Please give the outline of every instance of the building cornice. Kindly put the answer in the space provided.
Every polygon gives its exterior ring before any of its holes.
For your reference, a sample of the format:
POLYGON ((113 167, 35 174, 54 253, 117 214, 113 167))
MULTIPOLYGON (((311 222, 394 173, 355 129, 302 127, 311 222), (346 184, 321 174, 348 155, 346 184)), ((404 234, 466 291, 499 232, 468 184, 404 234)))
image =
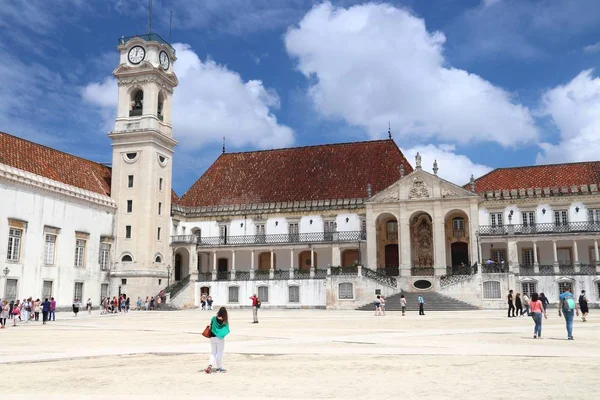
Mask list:
POLYGON ((551 199, 578 198, 597 198, 600 194, 598 188, 598 184, 591 184, 587 185, 577 185, 558 187, 530 188, 524 188, 518 189, 490 191, 479 193, 483 203, 498 202, 498 204, 506 204, 508 201, 513 203, 517 200, 532 200, 537 203, 542 199, 547 202, 551 199))
POLYGON ((60 182, 35 174, 4 164, 0 163, 0 178, 23 185, 28 187, 47 192, 69 199, 76 199, 82 201, 89 202, 113 210, 117 208, 116 204, 110 196, 100 194, 60 182))
POLYGON ((579 202, 590 203, 596 202, 600 203, 600 193, 593 193, 585 195, 584 194, 574 195, 553 196, 543 197, 527 197, 521 198, 517 197, 513 198, 483 199, 480 202, 480 207, 490 208, 492 206, 501 206, 527 204, 538 204, 559 205, 570 204, 577 201, 579 202))

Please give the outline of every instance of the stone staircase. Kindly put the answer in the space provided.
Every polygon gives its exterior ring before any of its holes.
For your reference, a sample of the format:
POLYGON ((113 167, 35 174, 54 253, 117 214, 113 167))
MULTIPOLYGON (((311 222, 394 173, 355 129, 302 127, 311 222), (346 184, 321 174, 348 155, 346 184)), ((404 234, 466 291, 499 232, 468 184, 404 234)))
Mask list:
MULTIPOLYGON (((401 293, 403 294, 407 301, 407 311, 418 311, 418 296, 421 294, 425 301, 425 312, 430 311, 457 311, 478 310, 479 308, 475 306, 435 292, 416 293, 414 292, 403 292, 386 298, 386 311, 401 311, 400 300, 401 293)), ((357 309, 361 311, 374 311, 374 301, 357 309)))

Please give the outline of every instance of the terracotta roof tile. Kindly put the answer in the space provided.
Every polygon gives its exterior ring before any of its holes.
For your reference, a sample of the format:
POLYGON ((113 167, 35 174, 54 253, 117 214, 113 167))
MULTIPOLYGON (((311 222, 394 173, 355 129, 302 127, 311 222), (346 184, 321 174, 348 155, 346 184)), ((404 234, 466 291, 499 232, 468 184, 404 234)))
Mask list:
POLYGON ((317 200, 359 198, 367 198, 367 184, 371 185, 373 195, 389 186, 399 179, 399 165, 403 163, 406 175, 413 170, 393 140, 370 141, 322 145, 261 151, 222 154, 181 198, 178 205, 192 207, 203 206, 317 200))
POLYGON ((4 164, 73 186, 104 195, 110 195, 111 169, 104 165, 78 157, 41 145, 5 133, 0 131, 0 163, 4 164))
POLYGON ((171 192, 171 202, 174 206, 175 205, 179 202, 179 198, 175 191, 173 189, 171 192))
MULTIPOLYGON (((588 162, 557 164, 496 169, 481 177, 475 180, 475 191, 479 193, 490 191, 501 190, 555 187, 569 187, 573 185, 600 184, 600 161, 588 162)), ((467 184, 464 188, 468 188, 467 184)))

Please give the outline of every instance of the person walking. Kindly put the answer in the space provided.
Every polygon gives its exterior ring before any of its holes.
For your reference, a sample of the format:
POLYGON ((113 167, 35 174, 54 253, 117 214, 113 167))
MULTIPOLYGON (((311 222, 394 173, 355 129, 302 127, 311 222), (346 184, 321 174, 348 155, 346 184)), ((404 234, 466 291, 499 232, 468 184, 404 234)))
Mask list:
POLYGON ((55 318, 56 302, 54 298, 55 297, 51 297, 50 302, 50 312, 48 318, 49 322, 50 320, 55 321, 55 318))
POLYGON ((0 329, 5 329, 6 323, 6 321, 9 315, 10 307, 8 300, 4 300, 0 306, 1 306, 0 315, 0 329))
POLYGON ((92 302, 91 298, 88 298, 87 302, 86 303, 86 309, 89 315, 90 313, 91 315, 92 307, 92 302))
POLYGON ((381 312, 381 296, 379 295, 376 296, 375 305, 375 314, 373 315, 377 316, 382 315, 381 312))
POLYGON ((148 311, 149 309, 149 300, 148 296, 146 296, 145 303, 145 311, 148 311))
POLYGON ((418 296, 419 310, 419 315, 425 315, 424 312, 424 306, 425 302, 424 298, 420 295, 418 296))
POLYGON ((215 371, 225 373, 226 371, 222 365, 222 359, 224 351, 224 339, 230 332, 226 307, 221 307, 215 316, 212 317, 210 324, 211 355, 209 359, 209 364, 205 371, 207 374, 211 373, 213 365, 217 366, 215 371))
POLYGON ((79 310, 80 306, 79 301, 77 298, 75 298, 72 305, 72 309, 75 316, 76 317, 77 317, 79 310))
POLYGON ((212 306, 213 302, 212 296, 208 295, 206 298, 206 302, 208 309, 209 310, 213 310, 212 306))
POLYGON ((509 293, 507 298, 508 300, 508 317, 516 317, 515 312, 515 307, 513 303, 513 290, 509 290, 509 293), (511 316, 511 312, 512 310, 512 314, 511 316))
POLYGON ((253 322, 254 323, 259 323, 258 318, 258 310, 260 307, 260 301, 258 297, 255 292, 250 298, 251 301, 252 299, 253 322))
POLYGON ((12 312, 13 314, 13 326, 17 327, 17 320, 21 320, 21 316, 20 318, 21 312, 21 306, 19 303, 19 301, 17 301, 13 308, 12 312))
POLYGON ((406 307, 407 301, 406 303, 406 299, 404 295, 401 295, 400 300, 401 309, 402 313, 402 316, 405 316, 406 307))
POLYGON ((544 311, 547 312, 547 309, 549 305, 549 301, 548 299, 542 291, 539 295, 539 298, 541 302, 542 300, 542 304, 544 308, 544 311))
POLYGON ((385 310, 386 299, 385 298, 382 294, 380 297, 381 307, 380 305, 382 314, 384 316, 386 315, 385 310))
POLYGON ((530 298, 524 292, 522 299, 525 315, 530 316, 530 298))
POLYGON ((42 310, 43 320, 43 324, 45 324, 47 323, 50 311, 51 304, 47 297, 41 305, 42 310))
POLYGON ((26 323, 30 320, 29 319, 31 311, 31 303, 26 299, 24 299, 22 305, 21 312, 22 316, 22 320, 26 323))
POLYGON ((534 292, 532 295, 530 303, 531 313, 534 323, 534 332, 533 339, 540 338, 541 340, 542 326, 542 315, 547 319, 547 315, 542 303, 542 302, 539 298, 538 294, 534 292))
POLYGON ((34 302, 34 303, 33 307, 35 319, 35 321, 39 321, 40 312, 41 306, 40 308, 41 302, 39 298, 34 302))
POLYGON ((521 297, 520 293, 517 293, 515 297, 515 303, 516 315, 519 316, 523 316, 523 309, 522 304, 521 297))
POLYGON ((579 305, 583 322, 586 322, 587 320, 586 318, 589 312, 588 301, 586 295, 586 291, 582 290, 581 294, 579 297, 579 305))
POLYGON ((573 333, 572 335, 574 314, 579 315, 579 307, 577 302, 576 304, 574 297, 569 288, 566 288, 564 292, 559 296, 558 311, 559 318, 563 313, 565 319, 567 332, 568 336, 568 340, 573 340, 573 333))
MULTIPOLYGON (((130 309, 130 299, 128 296, 125 301, 125 312, 128 313, 130 309)), ((160 300, 160 297, 159 298, 160 300)))
POLYGON ((142 302, 141 297, 138 297, 137 302, 137 306, 136 310, 139 311, 142 309, 142 302))
POLYGON ((157 309, 159 310, 161 309, 162 299, 160 296, 157 296, 156 302, 157 304, 157 309))

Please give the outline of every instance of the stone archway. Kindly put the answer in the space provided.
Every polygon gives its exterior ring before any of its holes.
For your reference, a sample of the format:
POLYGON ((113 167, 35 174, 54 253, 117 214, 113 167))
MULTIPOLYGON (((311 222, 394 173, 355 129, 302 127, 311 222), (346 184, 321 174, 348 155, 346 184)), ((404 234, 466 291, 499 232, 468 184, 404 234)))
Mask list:
POLYGON ((360 254, 358 250, 359 249, 347 249, 342 251, 341 255, 341 259, 342 265, 340 265, 345 267, 354 265, 356 263, 360 263, 360 254))
MULTIPOLYGON (((267 272, 270 271, 271 259, 271 252, 263 252, 259 254, 258 259, 258 271, 263 271, 267 272)), ((275 271, 276 269, 276 262, 277 262, 276 258, 276 254, 273 254, 273 267, 275 271)))
POLYGON ((432 267, 434 264, 434 246, 433 235, 432 218, 427 212, 420 212, 413 215, 411 219, 410 229, 411 235, 412 263, 412 267, 432 267))
POLYGON ((447 256, 446 265, 450 266, 454 269, 463 265, 467 266, 474 261, 470 259, 470 241, 469 218, 467 214, 461 210, 456 209, 448 212, 445 217, 444 221, 445 229, 445 247, 447 256))
POLYGON ((181 247, 181 248, 176 249, 175 254, 175 264, 173 274, 175 282, 187 277, 190 273, 190 267, 189 265, 191 256, 189 252, 186 248, 181 247))
POLYGON ((394 268, 399 268, 399 237, 398 220, 395 215, 388 213, 381 213, 376 219, 376 231, 377 265, 377 269, 394 268), (390 252, 393 247, 398 254, 394 258, 390 252))
MULTIPOLYGON (((301 252, 298 254, 298 262, 299 270, 302 271, 306 271, 306 272, 310 271, 311 265, 311 252, 310 250, 306 250, 301 252)), ((314 266, 316 270, 317 268, 317 254, 318 253, 314 252, 314 266)))

